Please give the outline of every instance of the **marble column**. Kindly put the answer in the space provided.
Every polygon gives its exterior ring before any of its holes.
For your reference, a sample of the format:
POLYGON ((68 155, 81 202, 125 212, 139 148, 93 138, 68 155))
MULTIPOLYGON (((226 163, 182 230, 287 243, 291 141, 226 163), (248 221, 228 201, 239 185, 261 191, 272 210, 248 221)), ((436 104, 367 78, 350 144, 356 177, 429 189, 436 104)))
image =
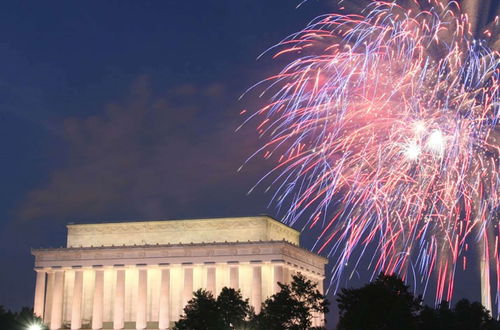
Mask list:
POLYGON ((209 291, 215 296, 217 296, 216 287, 216 267, 215 263, 211 263, 205 262, 206 268, 206 275, 207 291, 209 291))
POLYGON ((160 294, 159 303, 159 330, 165 330, 169 328, 170 318, 170 270, 167 265, 159 265, 162 267, 161 274, 160 294))
POLYGON ((101 329, 103 326, 103 300, 104 278, 104 272, 101 266, 94 266, 95 271, 94 272, 95 276, 94 287, 94 292, 92 310, 92 329, 101 329))
POLYGON ((322 294, 324 294, 324 278, 325 277, 321 276, 319 277, 318 278, 318 291, 322 294))
MULTIPOLYGON (((315 327, 319 326, 319 313, 315 311, 312 311, 311 314, 312 318, 311 320, 311 324, 314 328, 315 327)), ((307 274, 306 278, 310 280, 314 283, 317 283, 317 278, 314 276, 310 274, 307 274)))
MULTIPOLYGON (((313 282, 318 284, 316 288, 318 291, 322 292, 322 288, 320 286, 321 281, 322 283, 322 279, 316 275, 304 271, 300 272, 300 273, 313 282)), ((311 322, 313 327, 319 327, 323 325, 323 314, 319 312, 314 311, 313 313, 312 311, 312 318, 311 322)))
POLYGON ((293 280, 293 276, 297 276, 299 273, 299 269, 295 268, 293 268, 291 272, 292 278, 292 282, 293 280))
POLYGON ((280 291, 281 289, 279 285, 278 286, 278 282, 283 284, 285 283, 284 278, 284 274, 283 263, 275 263, 273 269, 273 292, 276 293, 280 291))
POLYGON ((83 283, 83 271, 80 269, 75 269, 75 273, 73 291, 71 315, 71 329, 80 329, 82 325, 82 318, 81 314, 82 310, 82 305, 83 283))
POLYGON ((123 266, 115 266, 116 270, 116 284, 114 305, 113 322, 113 329, 124 329, 124 321, 125 285, 125 270, 123 266))
POLYGON ((55 274, 53 270, 48 270, 47 273, 47 285, 45 301, 44 320, 45 323, 49 323, 51 319, 52 302, 54 281, 55 274))
POLYGON ((319 313, 315 311, 314 311, 311 313, 312 315, 311 325, 314 327, 318 327, 320 326, 319 313))
POLYGON ((64 271, 58 268, 55 272, 53 292, 52 307, 50 322, 50 329, 58 329, 62 328, 63 312, 63 305, 64 283, 64 271))
POLYGON ((290 266, 289 264, 285 264, 283 270, 284 283, 287 284, 289 284, 291 281, 291 273, 290 266))
POLYGON ((137 301, 136 310, 136 329, 141 330, 146 328, 147 324, 147 281, 148 271, 145 265, 138 265, 139 270, 138 283, 137 301))
POLYGON ((193 267, 192 263, 185 263, 183 265, 184 275, 184 279, 183 300, 183 304, 181 307, 181 312, 189 300, 192 298, 193 294, 193 267))
POLYGON ((36 273, 36 284, 34 302, 34 314, 39 317, 43 318, 43 317, 45 298, 46 275, 46 271, 42 269, 35 269, 36 273))
MULTIPOLYGON (((318 278, 318 291, 322 294, 324 294, 324 278, 325 277, 321 276, 319 277, 318 278)), ((324 326, 324 319, 325 315, 323 313, 319 313, 319 322, 318 326, 324 326)))
POLYGON ((262 298, 262 276, 261 261, 257 261, 259 262, 252 262, 253 273, 252 282, 252 298, 251 300, 254 307, 256 315, 257 314, 259 314, 261 310, 262 298))
POLYGON ((229 281, 230 287, 235 289, 236 290, 240 289, 239 288, 239 263, 237 262, 230 262, 229 265, 229 281))
POLYGON ((298 273, 296 266, 297 265, 290 265, 289 268, 290 284, 293 280, 293 276, 296 276, 298 273))

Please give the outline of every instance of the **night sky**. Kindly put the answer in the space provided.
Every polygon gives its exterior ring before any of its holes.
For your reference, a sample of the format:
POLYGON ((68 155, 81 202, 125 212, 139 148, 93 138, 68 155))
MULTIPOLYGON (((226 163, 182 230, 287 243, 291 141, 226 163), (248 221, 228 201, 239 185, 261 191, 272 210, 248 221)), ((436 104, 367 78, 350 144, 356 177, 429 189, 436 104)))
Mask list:
MULTIPOLYGON (((205 0, 201 1, 154 1, 16 2, 4 3, 0 12, 0 173, 2 185, 0 201, 0 245, 2 270, 0 274, 0 304, 15 310, 32 304, 35 276, 30 248, 65 246, 66 223, 147 220, 268 214, 280 218, 274 206, 267 207, 272 194, 264 194, 264 186, 247 196, 248 191, 271 167, 265 160, 254 160, 238 174, 237 169, 261 143, 251 125, 237 133, 233 132, 243 119, 238 113, 243 109, 254 109, 262 102, 254 92, 239 101, 239 96, 251 85, 279 71, 283 64, 267 56, 257 61, 258 55, 290 34, 300 29, 314 17, 335 10, 331 1, 309 1, 297 9, 299 1, 281 0, 205 0)), ((479 283, 457 288, 457 295, 478 299, 479 283)), ((305 235, 304 246, 310 246, 313 240, 305 235)))
POLYGON ((276 216, 274 208, 266 207, 270 197, 258 189, 248 197, 247 191, 269 168, 269 163, 255 161, 238 174, 237 169, 260 143, 251 126, 238 133, 234 132, 243 119, 238 113, 245 108, 254 108, 259 102, 253 94, 238 102, 239 97, 249 86, 278 71, 280 65, 269 57, 257 61, 258 55, 283 38, 301 28, 312 18, 331 9, 328 3, 312 1, 297 9, 295 1, 237 1, 148 1, 24 2, 5 3, 0 14, 0 64, 0 150, 1 154, 0 245, 2 270, 0 274, 0 303, 13 309, 32 304, 34 285, 33 259, 29 248, 64 246, 67 222, 120 221, 271 214, 276 216))

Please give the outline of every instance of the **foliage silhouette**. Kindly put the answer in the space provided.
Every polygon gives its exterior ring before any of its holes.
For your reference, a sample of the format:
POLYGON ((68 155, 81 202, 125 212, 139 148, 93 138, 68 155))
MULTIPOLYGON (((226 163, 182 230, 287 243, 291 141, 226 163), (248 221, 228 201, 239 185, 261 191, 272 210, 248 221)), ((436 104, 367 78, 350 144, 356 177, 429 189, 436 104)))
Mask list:
POLYGON ((329 302, 317 289, 317 284, 307 279, 302 274, 293 276, 293 281, 289 284, 278 283, 281 290, 267 299, 262 305, 262 310, 259 315, 255 315, 254 310, 250 307, 248 299, 243 299, 240 290, 224 287, 216 300, 211 292, 201 289, 194 292, 194 296, 185 307, 180 320, 175 323, 175 330, 220 330, 233 329, 278 330, 288 329, 292 330, 321 329, 325 328, 311 328, 314 313, 327 313, 329 302))
POLYGON ((500 330, 500 323, 492 318, 484 306, 477 302, 472 303, 464 299, 457 302, 453 310, 445 300, 436 308, 423 305, 421 297, 416 297, 398 276, 381 274, 374 281, 358 289, 342 289, 337 298, 339 309, 339 322, 337 326, 337 330, 398 330, 402 329, 415 330, 500 330))
POLYGON ((43 329, 49 329, 45 326, 44 326, 41 319, 33 314, 33 310, 27 307, 23 307, 19 312, 12 312, 6 309, 2 306, 0 306, 0 329, 17 330, 26 330, 30 325, 37 324, 41 325, 43 329))
POLYGON ((417 324, 416 317, 420 311, 421 307, 421 301, 420 297, 415 297, 401 279, 395 275, 388 276, 381 273, 374 282, 370 283, 359 289, 342 289, 337 299, 339 310, 339 321, 337 329, 342 330, 360 329, 367 330, 375 329, 394 330, 401 330, 404 323, 404 329, 412 330, 417 328, 417 324))
POLYGON ((181 330, 222 330, 239 328, 244 326, 253 315, 247 299, 243 300, 240 290, 224 287, 216 300, 211 292, 201 289, 194 292, 194 296, 184 308, 184 313, 179 320, 175 324, 174 329, 181 330))
POLYGON ((419 329, 434 330, 446 330, 450 329, 457 330, 500 330, 500 322, 493 319, 490 314, 482 304, 478 302, 471 303, 466 299, 462 299, 456 303, 453 309, 450 308, 448 303, 445 301, 440 304, 437 309, 433 309, 427 306, 425 306, 419 316, 419 329))
POLYGON ((249 304, 248 299, 243 300, 240 290, 237 291, 231 288, 224 287, 221 292, 217 298, 216 303, 221 317, 225 325, 228 325, 234 328, 240 328, 244 326, 247 322, 247 320, 253 317, 253 310, 249 304))
MULTIPOLYGON (((281 290, 268 298, 262 305, 261 313, 254 318, 252 324, 255 329, 279 330, 286 329, 295 330, 316 329, 311 327, 314 313, 321 313, 325 314, 329 311, 328 307, 330 303, 317 289, 317 284, 307 279, 300 273, 293 276, 293 281, 289 284, 278 283, 281 290)), ((319 330, 324 328, 315 328, 319 330)))

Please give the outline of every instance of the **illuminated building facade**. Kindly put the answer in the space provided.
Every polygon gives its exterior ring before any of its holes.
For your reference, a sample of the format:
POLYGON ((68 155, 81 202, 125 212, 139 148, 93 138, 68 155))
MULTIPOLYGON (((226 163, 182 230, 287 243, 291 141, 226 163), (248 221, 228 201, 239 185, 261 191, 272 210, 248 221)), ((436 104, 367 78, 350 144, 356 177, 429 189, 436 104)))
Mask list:
MULTIPOLYGON (((299 246, 299 232, 269 217, 252 217, 181 220, 68 225, 67 248, 32 250, 35 259, 36 281, 34 311, 53 329, 168 329, 179 318, 186 303, 197 288, 204 288, 216 294, 225 286, 240 289, 244 298, 248 298, 258 314, 262 302, 279 289, 277 282, 289 283, 293 274, 299 272, 319 284, 319 289, 323 292, 324 268, 327 260, 299 246)), ((323 325, 323 315, 314 315, 313 325, 323 325)))

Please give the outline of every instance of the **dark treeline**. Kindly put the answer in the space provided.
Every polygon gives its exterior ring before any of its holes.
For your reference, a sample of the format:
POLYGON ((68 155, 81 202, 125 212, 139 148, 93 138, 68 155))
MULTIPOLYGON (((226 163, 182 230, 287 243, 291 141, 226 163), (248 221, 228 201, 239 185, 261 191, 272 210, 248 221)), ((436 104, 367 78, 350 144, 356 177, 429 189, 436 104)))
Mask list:
MULTIPOLYGON (((42 325, 41 319, 37 317, 33 314, 33 309, 24 307, 18 312, 11 312, 10 310, 6 310, 3 306, 0 306, 0 329, 5 330, 27 330, 34 325, 42 325)), ((41 329, 48 329, 45 327, 41 327, 41 329)))
MULTIPOLYGON (((452 309, 447 302, 443 302, 436 308, 424 305, 421 296, 415 296, 398 276, 380 274, 375 281, 356 289, 342 289, 337 298, 339 309, 339 323, 335 326, 328 326, 329 329, 346 330, 500 330, 500 322, 492 318, 489 311, 478 302, 470 302, 465 299, 458 301, 452 309)), ((174 329, 183 330, 205 329, 209 330, 232 329, 278 330, 283 329, 295 330, 320 329, 312 327, 313 312, 328 312, 329 302, 316 289, 316 285, 299 274, 299 276, 294 276, 291 285, 280 284, 281 291, 273 295, 263 303, 260 314, 256 314, 250 307, 247 300, 243 300, 239 291, 232 290, 233 294, 232 299, 224 298, 224 290, 216 299, 207 291, 200 290, 184 309, 184 314, 174 329), (237 317, 231 320, 226 317, 224 322, 224 313, 237 317), (202 325, 199 322, 216 322, 202 325), (220 304, 221 299, 227 303, 220 304)))
POLYGON ((313 316, 320 313, 327 314, 329 302, 317 289, 317 284, 299 274, 293 276, 293 281, 289 284, 278 283, 281 290, 265 300, 261 307, 260 313, 256 314, 254 309, 250 305, 248 299, 243 299, 240 290, 229 288, 223 288, 217 299, 209 291, 199 290, 194 293, 194 298, 189 301, 180 320, 175 323, 174 330, 199 330, 203 329, 211 330, 249 329, 258 330, 262 329, 271 330, 294 329, 325 329, 321 327, 313 327, 313 316))
POLYGON ((423 304, 421 296, 415 296, 398 276, 380 274, 376 280, 358 289, 343 289, 337 298, 339 309, 339 322, 337 326, 337 330, 455 330, 500 330, 500 322, 492 318, 489 311, 480 303, 476 302, 472 303, 465 299, 458 301, 452 309, 447 302, 443 302, 436 308, 430 307, 423 304))

